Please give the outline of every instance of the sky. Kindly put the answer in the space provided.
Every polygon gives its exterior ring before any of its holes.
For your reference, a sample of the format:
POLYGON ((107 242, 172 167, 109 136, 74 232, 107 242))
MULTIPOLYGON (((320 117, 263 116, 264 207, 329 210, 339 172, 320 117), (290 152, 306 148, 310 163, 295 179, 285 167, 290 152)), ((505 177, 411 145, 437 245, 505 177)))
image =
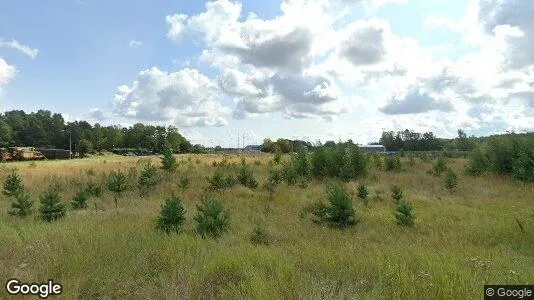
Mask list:
POLYGON ((84 120, 105 125, 118 124, 127 126, 137 123, 177 126, 183 134, 193 142, 211 146, 237 146, 238 135, 245 138, 245 144, 258 144, 265 138, 304 139, 312 142, 350 139, 363 144, 378 140, 382 131, 411 129, 420 132, 432 131, 439 137, 454 137, 461 128, 469 135, 481 136, 509 131, 534 131, 534 3, 530 0, 299 0, 133 1, 114 0, 14 1, 0 0, 0 112, 18 109, 28 112, 45 109, 62 114, 67 121, 84 120))

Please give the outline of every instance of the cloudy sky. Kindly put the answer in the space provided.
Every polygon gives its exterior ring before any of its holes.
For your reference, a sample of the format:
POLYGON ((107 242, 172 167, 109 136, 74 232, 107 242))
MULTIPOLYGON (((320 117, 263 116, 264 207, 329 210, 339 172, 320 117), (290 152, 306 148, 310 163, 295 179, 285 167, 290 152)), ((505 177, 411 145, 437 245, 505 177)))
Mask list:
POLYGON ((517 132, 534 130, 534 5, 532 0, 327 0, 158 1, 88 0, 39 1, 0 1, 0 111, 22 109, 28 112, 43 109, 61 113, 69 120, 86 119, 92 123, 129 125, 138 122, 178 126, 193 142, 211 145, 236 146, 238 134, 245 134, 246 144, 257 143, 265 137, 275 139, 280 137, 304 139, 308 141, 350 139, 363 144, 377 139, 382 130, 414 129, 421 132, 433 131, 439 136, 452 137, 460 127, 470 135, 484 135, 512 130, 517 132))

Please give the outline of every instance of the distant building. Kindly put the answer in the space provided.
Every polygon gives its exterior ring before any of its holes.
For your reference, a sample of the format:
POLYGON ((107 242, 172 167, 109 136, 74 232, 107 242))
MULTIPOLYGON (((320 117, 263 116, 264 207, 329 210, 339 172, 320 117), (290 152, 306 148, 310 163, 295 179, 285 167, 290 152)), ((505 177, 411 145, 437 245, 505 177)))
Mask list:
POLYGON ((261 151, 262 149, 262 145, 247 145, 244 149, 244 150, 251 151, 261 151))
POLYGON ((362 148, 361 149, 367 152, 378 152, 383 153, 381 152, 386 152, 386 150, 385 146, 381 145, 362 145, 358 147, 362 148))

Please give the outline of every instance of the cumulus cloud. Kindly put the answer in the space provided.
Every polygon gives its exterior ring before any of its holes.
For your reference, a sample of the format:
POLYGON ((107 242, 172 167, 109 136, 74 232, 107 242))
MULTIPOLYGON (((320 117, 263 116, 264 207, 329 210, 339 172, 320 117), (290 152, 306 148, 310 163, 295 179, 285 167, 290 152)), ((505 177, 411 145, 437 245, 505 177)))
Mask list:
POLYGON ((118 87, 113 104, 115 114, 119 116, 144 120, 161 121, 171 121, 180 126, 222 126, 227 125, 226 116, 230 113, 230 109, 220 105, 221 96, 215 83, 197 70, 188 68, 169 73, 154 67, 139 73, 136 80, 130 86, 122 85, 118 87))
POLYGON ((19 41, 13 39, 13 40, 9 41, 5 41, 2 39, 0 39, 0 48, 4 47, 5 48, 9 48, 17 50, 33 59, 38 55, 39 51, 38 49, 29 47, 29 46, 21 44, 19 41))
POLYGON ((174 42, 180 42, 182 38, 185 33, 184 23, 187 18, 187 15, 181 14, 173 14, 175 15, 170 15, 166 17, 166 23, 168 24, 169 28, 166 36, 174 42))
POLYGON ((454 109, 451 103, 446 101, 440 101, 432 97, 427 94, 417 90, 418 91, 413 91, 403 97, 395 97, 390 100, 388 104, 379 109, 386 114, 410 114, 426 112, 430 111, 437 110, 445 112, 450 112, 454 110, 454 109))
POLYGON ((386 48, 384 42, 384 28, 375 22, 367 22, 363 21, 361 22, 357 22, 350 27, 350 34, 346 40, 341 44, 340 55, 350 61, 354 66, 375 64, 384 60, 386 55, 386 48))
POLYGON ((91 119, 98 121, 103 121, 107 120, 107 118, 106 114, 102 109, 98 108, 92 108, 87 115, 88 118, 91 119))
POLYGON ((17 71, 15 67, 11 65, 8 64, 4 59, 0 57, 0 86, 6 84, 16 75, 17 71))

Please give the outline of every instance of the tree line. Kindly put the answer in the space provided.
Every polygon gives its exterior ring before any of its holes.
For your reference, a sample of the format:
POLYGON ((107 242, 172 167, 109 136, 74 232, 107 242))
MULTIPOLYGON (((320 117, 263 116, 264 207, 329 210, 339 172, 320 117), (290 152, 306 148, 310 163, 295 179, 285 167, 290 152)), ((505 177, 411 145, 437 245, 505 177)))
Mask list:
POLYGON ((200 145, 193 145, 173 126, 156 126, 139 123, 129 127, 124 127, 117 125, 104 126, 97 123, 93 125, 85 121, 66 122, 61 114, 51 112, 47 110, 40 110, 28 114, 21 110, 14 110, 0 114, 0 147, 20 146, 65 149, 69 149, 69 138, 72 143, 72 149, 76 152, 87 152, 109 150, 119 148, 139 148, 162 153, 166 145, 176 153, 201 152, 204 148, 200 145))

